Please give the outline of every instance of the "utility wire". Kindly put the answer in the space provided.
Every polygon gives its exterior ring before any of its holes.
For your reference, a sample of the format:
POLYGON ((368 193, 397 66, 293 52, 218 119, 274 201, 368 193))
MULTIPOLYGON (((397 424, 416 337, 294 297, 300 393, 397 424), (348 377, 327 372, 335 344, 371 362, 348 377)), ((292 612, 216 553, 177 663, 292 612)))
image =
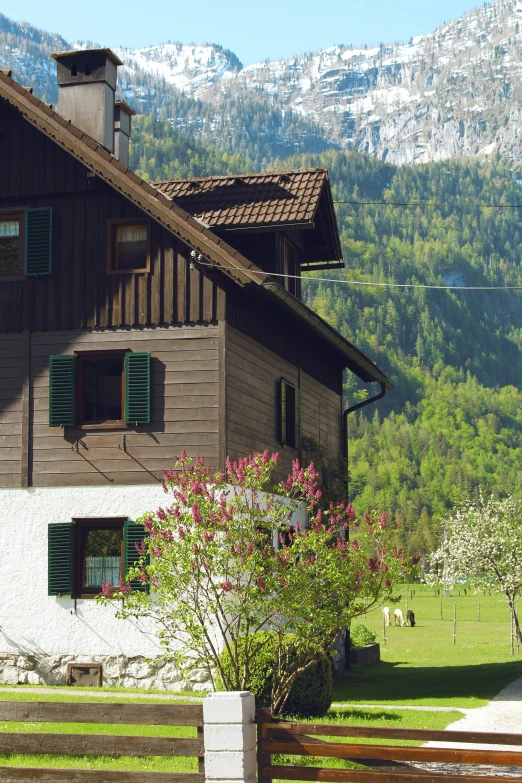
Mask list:
POLYGON ((514 286, 461 286, 439 285, 409 284, 404 284, 385 282, 376 282, 349 280, 345 280, 333 278, 315 277, 308 277, 304 278, 298 275, 291 275, 279 273, 269 273, 262 270, 241 270, 236 267, 228 266, 227 267, 208 262, 198 261, 198 266, 207 266, 236 272, 247 271, 251 274, 259 274, 288 279, 298 279, 306 281, 311 281, 326 282, 349 285, 404 288, 431 289, 442 290, 471 291, 522 290, 522 285, 514 286))
POLYGON ((333 204, 344 204, 356 206, 373 206, 377 205, 399 207, 406 207, 429 206, 440 208, 446 208, 465 207, 474 208, 497 209, 501 210, 506 209, 522 209, 522 204, 488 204, 469 202, 441 203, 433 202, 428 199, 422 199, 412 202, 365 201, 347 200, 334 200, 333 204))

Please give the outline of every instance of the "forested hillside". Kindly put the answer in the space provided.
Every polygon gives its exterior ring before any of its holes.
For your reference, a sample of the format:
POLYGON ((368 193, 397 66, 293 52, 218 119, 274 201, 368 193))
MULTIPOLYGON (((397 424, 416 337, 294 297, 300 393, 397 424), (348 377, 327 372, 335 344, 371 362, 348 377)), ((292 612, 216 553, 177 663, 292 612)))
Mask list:
MULTIPOLYGON (((472 291, 466 287, 522 285, 522 209, 487 209, 473 204, 522 205, 522 192, 506 161, 459 160, 416 167, 396 168, 356 153, 335 152, 284 161, 285 166, 328 166, 336 201, 382 201, 386 204, 336 204, 346 263, 345 272, 327 274, 337 282, 310 281, 304 286, 307 303, 366 352, 389 374, 396 387, 380 403, 350 417, 350 495, 361 509, 376 505, 392 511, 402 522, 412 549, 426 552, 439 532, 438 519, 457 502, 481 488, 502 494, 522 491, 522 300, 518 291, 472 291), (461 286, 456 290, 346 285, 346 280, 461 286), (416 206, 393 206, 414 201, 416 206)), ((346 385, 348 403, 363 394, 351 376, 346 385)))

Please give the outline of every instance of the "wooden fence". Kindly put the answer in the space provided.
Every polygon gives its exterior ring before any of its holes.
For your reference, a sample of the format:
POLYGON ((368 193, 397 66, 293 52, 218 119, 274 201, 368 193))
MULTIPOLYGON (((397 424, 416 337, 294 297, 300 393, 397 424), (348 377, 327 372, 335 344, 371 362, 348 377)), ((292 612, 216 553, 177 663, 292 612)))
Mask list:
POLYGON ((414 763, 431 763, 475 765, 485 765, 493 767, 522 767, 522 752, 506 750, 489 750, 403 746, 388 744, 354 744, 326 741, 317 736, 397 740, 434 741, 448 743, 478 743, 486 745, 522 746, 522 735, 494 733, 406 729, 396 729, 272 721, 268 710, 257 710, 258 734, 258 783, 267 783, 275 779, 285 781, 321 781, 325 783, 452 783, 497 783, 501 781, 522 781, 522 776, 503 776, 495 770, 491 773, 473 775, 467 769, 465 775, 440 770, 434 771, 416 767, 414 763), (272 764, 272 754, 342 759, 352 761, 369 769, 342 769, 299 766, 299 760, 292 766, 272 764))
POLYGON ((182 726, 197 726, 197 739, 87 734, 21 733, 7 732, 0 734, 0 754, 62 754, 70 756, 96 755, 123 756, 171 756, 198 757, 199 773, 143 772, 13 767, 0 767, 0 783, 204 783, 203 709, 201 705, 150 704, 26 702, 0 701, 0 721, 33 722, 95 723, 182 726))

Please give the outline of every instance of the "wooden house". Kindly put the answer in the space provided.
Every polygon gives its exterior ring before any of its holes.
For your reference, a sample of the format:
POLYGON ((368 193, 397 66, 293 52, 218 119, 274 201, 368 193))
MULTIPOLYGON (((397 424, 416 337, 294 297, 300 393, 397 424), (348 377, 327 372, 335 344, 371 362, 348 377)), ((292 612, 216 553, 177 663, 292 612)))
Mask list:
POLYGON ((391 387, 383 372, 300 300, 300 272, 341 266, 341 251, 327 172, 316 170, 146 184, 127 167, 132 108, 114 98, 119 60, 110 50, 57 53, 59 93, 58 111, 43 103, 4 72, 0 72, 0 496, 5 513, 1 534, 2 566, 11 583, 0 620, 0 682, 62 682, 70 662, 103 662, 105 683, 175 685, 177 673, 166 667, 159 672, 143 662, 158 651, 149 629, 114 620, 112 613, 93 601, 103 578, 117 581, 133 558, 138 516, 162 503, 161 476, 184 447, 190 455, 203 454, 212 467, 263 448, 280 452, 279 475, 287 474, 305 436, 313 438, 336 456, 343 452, 342 377, 346 368, 365 382, 391 387))

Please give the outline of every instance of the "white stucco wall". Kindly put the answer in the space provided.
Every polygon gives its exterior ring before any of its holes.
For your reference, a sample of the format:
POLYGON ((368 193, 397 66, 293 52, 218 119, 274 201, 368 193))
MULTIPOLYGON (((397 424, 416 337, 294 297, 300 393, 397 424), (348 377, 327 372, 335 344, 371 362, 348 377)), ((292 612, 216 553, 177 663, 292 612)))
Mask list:
POLYGON ((116 620, 112 607, 102 607, 94 599, 80 599, 76 601, 67 597, 47 596, 47 527, 49 523, 66 522, 72 518, 120 516, 134 519, 164 504, 166 498, 160 484, 151 486, 48 488, 14 489, 0 490, 0 511, 2 518, 0 529, 0 570, 3 582, 2 599, 0 606, 0 653, 60 655, 99 656, 156 656, 160 650, 153 628, 141 622, 116 620))

